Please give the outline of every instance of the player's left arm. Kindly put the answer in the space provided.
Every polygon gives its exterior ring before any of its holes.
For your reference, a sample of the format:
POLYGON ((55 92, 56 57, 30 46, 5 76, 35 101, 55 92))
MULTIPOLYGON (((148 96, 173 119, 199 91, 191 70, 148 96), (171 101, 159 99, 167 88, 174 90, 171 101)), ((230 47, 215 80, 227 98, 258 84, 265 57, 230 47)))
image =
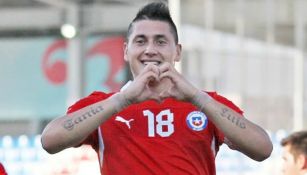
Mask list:
POLYGON ((230 147, 239 151, 243 153, 251 158, 255 160, 260 161, 264 160, 269 157, 272 151, 273 147, 269 137, 265 131, 259 126, 253 123, 244 117, 239 113, 235 111, 227 106, 215 100, 209 95, 207 93, 200 90, 195 87, 190 83, 179 73, 175 69, 172 65, 168 64, 164 64, 160 68, 161 73, 160 78, 168 78, 172 81, 173 85, 166 91, 161 93, 161 98, 173 97, 179 100, 189 101, 197 106, 215 125, 219 129, 224 133, 225 137, 225 143, 229 145, 230 147))
POLYGON ((260 161, 264 160, 269 157, 272 151, 273 147, 269 137, 265 131, 259 126, 253 123, 232 109, 225 105, 211 98, 207 93, 199 91, 192 102, 202 111, 206 114, 211 121, 224 133, 225 137, 224 143, 226 143, 230 148, 235 149, 243 153, 251 158, 255 160, 260 161))

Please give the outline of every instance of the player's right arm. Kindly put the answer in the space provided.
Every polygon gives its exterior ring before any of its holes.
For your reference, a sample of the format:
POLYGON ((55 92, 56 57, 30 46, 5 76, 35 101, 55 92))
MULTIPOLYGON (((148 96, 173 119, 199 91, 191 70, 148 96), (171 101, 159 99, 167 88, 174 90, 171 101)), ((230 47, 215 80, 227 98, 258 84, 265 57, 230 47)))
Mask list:
POLYGON ((76 111, 55 119, 48 124, 45 128, 42 134, 41 139, 42 145, 45 150, 51 154, 59 152, 67 148, 77 146, 81 144, 87 137, 105 121, 110 117, 116 113, 122 110, 129 105, 133 103, 138 103, 148 99, 152 99, 153 97, 152 93, 148 87, 148 82, 157 80, 159 72, 156 67, 150 66, 146 66, 143 70, 141 74, 131 83, 127 89, 121 92, 117 93, 106 99, 90 105, 76 111))
POLYGON ((119 109, 122 107, 117 104, 123 104, 121 94, 115 94, 107 99, 93 104, 76 111, 55 119, 48 124, 45 128, 42 134, 41 140, 43 148, 48 152, 53 154, 58 152, 66 148, 80 145, 82 141, 96 129, 102 123, 115 113, 117 112, 117 108, 119 109))

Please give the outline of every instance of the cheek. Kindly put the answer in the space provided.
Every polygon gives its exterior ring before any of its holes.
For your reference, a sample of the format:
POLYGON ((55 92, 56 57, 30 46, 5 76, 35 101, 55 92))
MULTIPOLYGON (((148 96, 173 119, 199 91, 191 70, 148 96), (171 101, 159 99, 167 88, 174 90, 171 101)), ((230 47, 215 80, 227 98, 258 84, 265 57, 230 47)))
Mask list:
POLYGON ((175 50, 170 51, 171 49, 167 50, 164 50, 163 53, 165 59, 168 59, 165 61, 170 62, 175 62, 180 60, 178 60, 179 58, 176 52, 175 51, 175 50))
POLYGON ((143 65, 138 62, 138 60, 134 59, 133 59, 129 61, 129 64, 131 71, 133 75, 133 77, 135 77, 141 72, 144 67, 143 65))
POLYGON ((129 61, 129 65, 132 73, 134 75, 139 74, 137 73, 138 71, 137 67, 134 63, 133 65, 133 61, 129 61))

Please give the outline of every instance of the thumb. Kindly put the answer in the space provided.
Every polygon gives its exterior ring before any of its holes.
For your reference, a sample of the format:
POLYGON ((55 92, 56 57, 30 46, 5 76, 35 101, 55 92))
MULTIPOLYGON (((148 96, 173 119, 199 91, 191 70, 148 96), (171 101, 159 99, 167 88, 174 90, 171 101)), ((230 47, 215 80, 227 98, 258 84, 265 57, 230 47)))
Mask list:
POLYGON ((149 92, 147 96, 149 97, 146 99, 154 100, 158 102, 162 101, 161 100, 161 99, 158 93, 154 92, 150 91, 152 92, 149 92))
POLYGON ((171 91, 171 89, 168 90, 164 91, 162 91, 159 95, 161 99, 164 99, 172 96, 171 91))

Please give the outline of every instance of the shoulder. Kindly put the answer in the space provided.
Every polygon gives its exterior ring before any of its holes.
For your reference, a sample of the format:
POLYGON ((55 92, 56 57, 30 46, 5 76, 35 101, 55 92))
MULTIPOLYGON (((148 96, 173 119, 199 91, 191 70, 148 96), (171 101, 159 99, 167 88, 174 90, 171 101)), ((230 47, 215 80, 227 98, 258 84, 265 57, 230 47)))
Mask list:
POLYGON ((95 91, 86 97, 81 99, 68 108, 67 113, 71 113, 76 111, 82 108, 95 103, 102 100, 106 99, 114 93, 106 93, 99 91, 95 91))
POLYGON ((207 93, 214 99, 219 102, 227 106, 237 112, 241 114, 242 116, 243 112, 243 111, 231 101, 225 97, 224 98, 221 94, 220 96, 217 92, 210 92, 204 91, 207 93))

